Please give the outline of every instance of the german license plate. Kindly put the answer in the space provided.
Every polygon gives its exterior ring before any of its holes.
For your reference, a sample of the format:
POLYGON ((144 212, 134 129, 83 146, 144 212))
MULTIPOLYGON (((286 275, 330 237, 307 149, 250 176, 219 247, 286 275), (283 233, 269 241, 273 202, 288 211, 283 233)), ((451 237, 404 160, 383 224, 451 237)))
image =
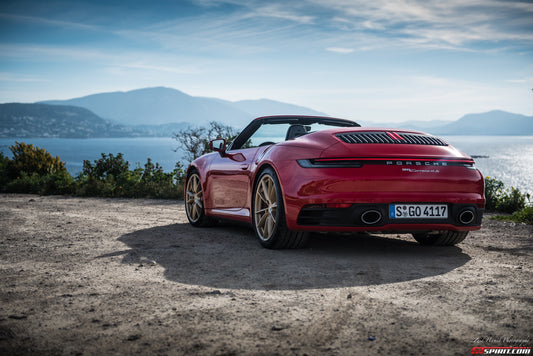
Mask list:
POLYGON ((390 214, 389 214, 391 219, 405 219, 409 218, 422 219, 444 219, 448 218, 448 206, 444 204, 391 204, 389 208, 390 214))

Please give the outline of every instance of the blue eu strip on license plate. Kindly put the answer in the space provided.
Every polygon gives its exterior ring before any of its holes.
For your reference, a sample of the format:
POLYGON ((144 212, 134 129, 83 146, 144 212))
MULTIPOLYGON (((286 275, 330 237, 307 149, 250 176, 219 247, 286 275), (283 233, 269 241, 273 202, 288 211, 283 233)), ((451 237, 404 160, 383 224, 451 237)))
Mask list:
POLYGON ((405 219, 409 218, 424 219, 444 219, 448 218, 448 206, 445 204, 391 204, 389 207, 389 217, 392 219, 405 219))

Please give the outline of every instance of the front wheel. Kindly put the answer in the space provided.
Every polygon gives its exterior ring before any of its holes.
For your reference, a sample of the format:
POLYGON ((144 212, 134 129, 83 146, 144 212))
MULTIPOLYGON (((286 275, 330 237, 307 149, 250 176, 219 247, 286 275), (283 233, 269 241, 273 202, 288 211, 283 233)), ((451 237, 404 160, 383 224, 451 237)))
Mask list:
POLYGON ((259 176, 254 187, 253 198, 252 204, 253 208, 252 216, 254 229, 260 243, 264 247, 273 249, 290 248, 300 248, 304 246, 307 241, 308 233, 301 231, 295 231, 289 230, 286 226, 284 207, 282 193, 277 176, 273 169, 267 167, 259 176))
POLYGON ((194 170, 188 175, 185 193, 185 206, 186 214, 190 224, 196 227, 204 227, 213 225, 213 219, 205 215, 203 192, 200 176, 197 171, 194 170))
POLYGON ((460 232, 456 231, 441 231, 437 233, 412 233, 413 236, 416 241, 423 245, 431 245, 448 246, 455 245, 461 242, 465 239, 468 234, 468 231, 464 231, 460 232))

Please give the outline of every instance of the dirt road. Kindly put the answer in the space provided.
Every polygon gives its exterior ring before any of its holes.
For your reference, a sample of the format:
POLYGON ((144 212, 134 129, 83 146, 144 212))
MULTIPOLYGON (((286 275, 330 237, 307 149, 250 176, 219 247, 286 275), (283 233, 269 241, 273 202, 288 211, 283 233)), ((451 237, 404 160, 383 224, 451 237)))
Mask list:
POLYGON ((97 199, 19 195, 0 195, 0 354, 106 355, 113 354, 159 354, 238 355, 242 354, 317 355, 469 355, 474 346, 531 346, 533 334, 533 227, 485 219, 483 230, 472 233, 459 247, 422 247, 408 235, 315 235, 306 249, 273 251, 261 248, 248 227, 225 224, 203 230, 188 226, 181 202, 153 200, 97 199))

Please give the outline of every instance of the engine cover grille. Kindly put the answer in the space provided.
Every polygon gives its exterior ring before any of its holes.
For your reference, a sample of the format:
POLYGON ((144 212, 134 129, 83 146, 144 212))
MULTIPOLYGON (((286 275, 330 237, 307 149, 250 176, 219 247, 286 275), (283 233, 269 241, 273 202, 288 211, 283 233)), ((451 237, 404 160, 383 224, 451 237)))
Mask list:
POLYGON ((344 133, 335 135, 345 143, 354 144, 407 144, 424 145, 445 146, 449 146, 444 141, 434 136, 419 134, 408 133, 386 132, 364 132, 344 133))

